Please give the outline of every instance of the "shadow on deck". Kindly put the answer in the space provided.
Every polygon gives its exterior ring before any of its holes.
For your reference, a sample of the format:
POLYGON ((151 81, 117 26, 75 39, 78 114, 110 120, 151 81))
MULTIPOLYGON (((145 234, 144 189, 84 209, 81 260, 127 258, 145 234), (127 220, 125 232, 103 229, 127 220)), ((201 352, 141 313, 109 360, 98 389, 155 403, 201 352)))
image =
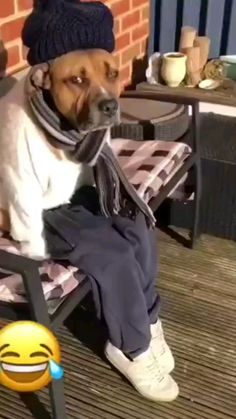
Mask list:
MULTIPOLYGON (((68 418, 89 419, 223 419, 236 418, 236 247, 236 243, 210 237, 203 236, 196 250, 186 249, 160 232, 159 242, 160 258, 160 273, 159 288, 162 298, 162 316, 167 340, 172 348, 176 359, 176 369, 174 375, 180 386, 181 394, 176 402, 169 404, 156 404, 142 399, 122 377, 108 365, 103 356, 102 350, 105 338, 105 333, 94 319, 93 309, 89 301, 76 310, 61 330, 59 336, 63 354, 63 365, 65 369, 65 380, 68 418)), ((1 388, 0 397, 0 418, 28 419, 32 417, 17 394, 1 388)), ((42 392, 40 398, 48 409, 49 403, 47 393, 42 392)), ((46 415, 41 412, 40 419, 46 419, 46 415)))

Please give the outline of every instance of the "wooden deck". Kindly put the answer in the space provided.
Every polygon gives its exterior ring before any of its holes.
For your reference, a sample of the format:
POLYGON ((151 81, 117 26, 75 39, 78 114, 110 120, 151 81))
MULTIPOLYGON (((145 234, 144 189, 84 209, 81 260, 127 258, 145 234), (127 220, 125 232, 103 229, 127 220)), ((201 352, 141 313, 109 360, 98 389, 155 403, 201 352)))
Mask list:
MULTIPOLYGON (((81 308, 69 319, 67 326, 60 330, 60 340, 63 352, 63 361, 66 377, 66 393, 68 418, 89 419, 221 419, 236 418, 236 243, 225 241, 210 237, 203 236, 196 250, 188 250, 160 232, 159 242, 161 263, 159 287, 162 298, 162 315, 167 339, 176 357, 176 369, 174 375, 180 386, 181 394, 176 402, 169 404, 155 404, 141 398, 129 384, 101 358, 102 353, 103 333, 94 320, 93 312, 89 309, 81 308)), ((1 387, 0 396, 0 418, 15 419, 29 419, 33 417, 25 407, 17 395, 1 387)), ((43 391, 39 398, 48 406, 48 395, 43 391)), ((46 419, 46 415, 42 413, 39 418, 46 419)))

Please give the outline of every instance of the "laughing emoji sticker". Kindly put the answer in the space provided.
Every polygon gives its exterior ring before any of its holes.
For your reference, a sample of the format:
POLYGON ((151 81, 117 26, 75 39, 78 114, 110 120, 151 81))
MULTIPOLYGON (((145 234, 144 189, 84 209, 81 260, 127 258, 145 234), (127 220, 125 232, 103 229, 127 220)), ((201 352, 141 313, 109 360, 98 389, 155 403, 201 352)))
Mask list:
POLYGON ((56 338, 46 327, 37 323, 30 321, 17 321, 6 326, 0 330, 0 384, 17 392, 33 392, 41 389, 47 386, 53 379, 58 380, 63 377, 63 369, 60 365, 61 359, 60 347, 56 338))

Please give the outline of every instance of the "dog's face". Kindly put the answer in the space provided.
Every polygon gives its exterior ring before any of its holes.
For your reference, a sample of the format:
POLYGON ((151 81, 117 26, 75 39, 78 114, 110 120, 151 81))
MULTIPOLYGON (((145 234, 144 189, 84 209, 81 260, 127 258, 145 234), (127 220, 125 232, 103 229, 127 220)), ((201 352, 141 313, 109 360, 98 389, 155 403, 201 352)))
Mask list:
POLYGON ((103 50, 88 50, 86 51, 78 51, 69 53, 56 59, 49 65, 46 64, 42 67, 36 70, 32 77, 34 84, 38 87, 49 90, 53 99, 55 106, 62 115, 81 131, 86 132, 101 128, 110 126, 118 123, 120 115, 118 100, 120 93, 119 73, 114 59, 111 54, 103 50))

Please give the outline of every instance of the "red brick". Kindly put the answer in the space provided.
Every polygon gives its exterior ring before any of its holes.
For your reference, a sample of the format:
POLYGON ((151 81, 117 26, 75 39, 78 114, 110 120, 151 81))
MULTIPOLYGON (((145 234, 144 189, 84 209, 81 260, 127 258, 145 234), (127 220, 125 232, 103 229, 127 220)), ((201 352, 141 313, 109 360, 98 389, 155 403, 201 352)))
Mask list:
POLYGON ((148 35, 149 31, 149 24, 150 23, 146 22, 132 30, 132 40, 135 41, 142 38, 147 35, 148 35))
POLYGON ((126 34, 123 34, 118 37, 117 36, 116 43, 116 51, 118 51, 124 48, 130 44, 130 34, 128 33, 124 33, 126 34))
POLYGON ((133 60, 135 57, 139 56, 140 52, 140 45, 138 42, 137 44, 129 46, 129 48, 125 50, 122 54, 122 65, 124 65, 133 60))
POLYGON ((14 14, 14 0, 0 0, 0 18, 4 18, 9 16, 10 15, 14 14))
POLYGON ((20 56, 19 47, 16 45, 17 46, 13 46, 7 49, 7 67, 11 67, 17 65, 20 61, 20 56))
POLYGON ((147 53, 148 45, 148 40, 147 38, 145 39, 141 42, 141 52, 142 54, 146 54, 147 53))
MULTIPOLYGON (((146 51, 146 46, 148 31, 149 0, 101 0, 111 8, 115 18, 114 30, 116 38, 116 44, 115 59, 119 67, 121 67, 121 80, 127 84, 131 76, 131 65, 133 60, 137 57, 143 56, 146 51)), ((33 0, 0 0, 0 19, 16 13, 14 9, 14 1, 17 5, 17 10, 22 11, 30 11, 32 6, 33 0)), ((4 43, 20 38, 22 27, 24 22, 24 18, 17 18, 13 21, 2 24, 2 38, 4 43)), ((9 49, 8 67, 16 67, 18 63, 21 64, 26 57, 26 50, 20 45, 16 45, 9 49)), ((90 0, 81 0, 85 2, 90 0)))
POLYGON ((111 9, 114 15, 114 16, 118 16, 127 13, 130 9, 130 0, 120 0, 111 5, 111 9))
POLYGON ((25 19, 26 18, 18 18, 18 19, 11 21, 2 25, 1 32, 1 34, 3 42, 8 42, 16 39, 20 37, 23 26, 25 19))
POLYGON ((115 19, 114 24, 114 32, 116 36, 120 31, 120 23, 119 19, 115 19))
POLYGON ((132 0, 132 6, 133 8, 138 7, 139 7, 145 4, 149 4, 149 1, 147 0, 132 0))
POLYGON ((130 65, 125 66, 127 67, 122 68, 120 72, 120 76, 121 82, 127 81, 130 78, 131 74, 130 69, 130 65))
POLYGON ((148 20, 150 17, 150 10, 149 6, 147 6, 143 8, 142 11, 142 20, 148 20))
POLYGON ((17 0, 18 6, 18 10, 22 11, 27 10, 32 8, 33 4, 33 0, 17 0))
POLYGON ((113 56, 115 60, 116 64, 119 69, 120 65, 120 61, 121 61, 120 53, 115 53, 117 54, 113 54, 113 56))
POLYGON ((123 31, 130 27, 135 25, 139 23, 140 19, 140 11, 138 10, 136 11, 131 13, 123 17, 122 22, 122 29, 123 31))

